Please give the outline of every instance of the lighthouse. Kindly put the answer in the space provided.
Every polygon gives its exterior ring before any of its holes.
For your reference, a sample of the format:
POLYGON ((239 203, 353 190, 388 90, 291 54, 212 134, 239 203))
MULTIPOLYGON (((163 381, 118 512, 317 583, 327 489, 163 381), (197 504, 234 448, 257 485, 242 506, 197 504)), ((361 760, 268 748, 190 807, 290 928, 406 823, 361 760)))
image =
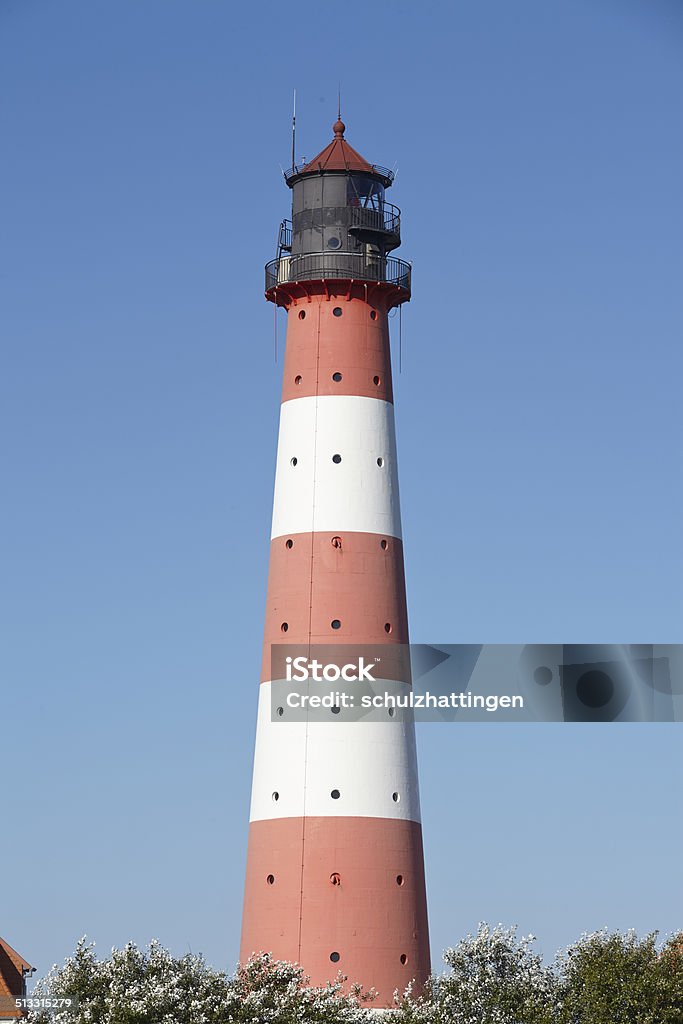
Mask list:
POLYGON ((318 645, 370 646, 390 654, 409 642, 397 468, 388 313, 411 298, 411 266, 390 253, 400 245, 400 210, 385 199, 394 173, 363 158, 345 139, 345 124, 337 119, 332 140, 312 161, 289 168, 284 177, 292 193, 292 218, 280 226, 277 257, 266 265, 266 297, 288 313, 274 498, 266 618, 253 776, 241 951, 243 963, 254 953, 270 952, 275 958, 300 963, 313 984, 324 984, 341 973, 350 981, 378 991, 376 1006, 391 1006, 394 991, 424 983, 430 971, 428 929, 414 725, 387 710, 371 721, 351 720, 340 707, 329 708, 329 721, 291 716, 288 708, 273 706, 272 645, 291 644, 314 653, 318 645))

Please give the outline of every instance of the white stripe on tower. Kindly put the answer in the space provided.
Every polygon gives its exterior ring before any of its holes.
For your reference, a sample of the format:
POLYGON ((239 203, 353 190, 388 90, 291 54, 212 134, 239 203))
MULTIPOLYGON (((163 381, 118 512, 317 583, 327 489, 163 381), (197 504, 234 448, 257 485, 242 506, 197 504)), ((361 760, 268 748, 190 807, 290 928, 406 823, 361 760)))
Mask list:
POLYGON ((257 736, 250 821, 305 816, 344 816, 390 818, 420 822, 420 814, 414 730, 412 726, 398 721, 349 721, 311 722, 271 720, 271 683, 266 681, 260 688, 257 736))
POLYGON ((393 404, 373 398, 350 396, 315 396, 285 401, 281 410, 272 529, 272 538, 296 533, 336 531, 371 533, 401 537, 401 531, 393 404))

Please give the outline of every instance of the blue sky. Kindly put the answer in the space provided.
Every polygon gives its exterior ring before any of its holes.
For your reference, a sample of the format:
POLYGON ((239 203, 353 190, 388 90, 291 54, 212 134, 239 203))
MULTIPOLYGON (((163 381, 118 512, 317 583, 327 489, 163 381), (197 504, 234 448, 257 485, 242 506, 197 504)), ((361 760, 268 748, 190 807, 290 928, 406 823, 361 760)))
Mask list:
MULTIPOLYGON (((403 257, 414 261, 414 297, 403 316, 403 371, 395 384, 411 634, 415 642, 681 642, 681 273, 683 269, 682 8, 675 0, 477 0, 311 8, 205 0, 2 0, 0 7, 0 132, 2 140, 0 452, 3 485, 0 661, 3 818, 0 932, 44 971, 87 933, 104 953, 111 945, 156 936, 179 954, 189 948, 230 969, 237 958, 281 370, 273 358, 273 307, 264 302, 262 272, 290 199, 278 166, 289 162, 291 89, 298 91, 298 155, 310 157, 329 141, 340 79, 348 140, 371 160, 400 168, 389 198, 403 208, 403 257)), ((434 958, 483 919, 535 932, 546 954, 599 926, 671 931, 683 925, 680 880, 682 846, 680 726, 421 726, 421 781, 434 958)))

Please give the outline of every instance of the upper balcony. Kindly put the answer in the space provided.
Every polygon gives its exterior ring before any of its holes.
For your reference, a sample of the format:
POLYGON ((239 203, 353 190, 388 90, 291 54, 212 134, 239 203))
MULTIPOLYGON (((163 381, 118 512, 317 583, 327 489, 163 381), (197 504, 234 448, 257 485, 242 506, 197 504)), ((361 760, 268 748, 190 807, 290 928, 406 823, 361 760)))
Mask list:
MULTIPOLYGON (((387 187, 391 186, 395 176, 395 171, 377 164, 372 164, 363 169, 363 173, 369 173, 375 175, 382 180, 383 184, 387 187)), ((295 164, 283 171, 284 177, 287 185, 291 187, 299 178, 303 171, 308 168, 307 174, 315 173, 315 170, 311 170, 311 164, 306 162, 305 163, 295 164)))
POLYGON ((378 208, 369 205, 365 206, 358 202, 344 206, 326 207, 315 207, 301 211, 293 216, 292 225, 294 233, 333 226, 345 228, 353 235, 363 241, 377 241, 377 236, 381 236, 382 244, 386 251, 396 248, 400 245, 400 235, 401 211, 397 206, 384 202, 378 208))
POLYGON ((317 281, 333 282, 338 281, 371 282, 391 287, 397 293, 394 303, 409 300, 411 292, 411 264, 396 257, 372 255, 338 251, 332 252, 327 251, 290 256, 282 255, 265 266, 265 281, 266 295, 269 299, 277 301, 277 290, 282 289, 283 294, 293 290, 291 286, 317 281))

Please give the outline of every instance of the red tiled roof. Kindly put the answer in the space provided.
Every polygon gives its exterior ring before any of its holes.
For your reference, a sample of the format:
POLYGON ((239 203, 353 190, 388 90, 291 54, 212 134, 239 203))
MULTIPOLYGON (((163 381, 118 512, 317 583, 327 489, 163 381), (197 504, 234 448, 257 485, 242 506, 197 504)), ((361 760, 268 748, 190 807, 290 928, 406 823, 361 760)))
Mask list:
POLYGON ((0 1018, 21 1018, 23 1014, 22 1010, 11 1005, 14 998, 22 996, 24 992, 24 974, 33 970, 32 966, 25 960, 6 942, 0 938, 0 1018))

